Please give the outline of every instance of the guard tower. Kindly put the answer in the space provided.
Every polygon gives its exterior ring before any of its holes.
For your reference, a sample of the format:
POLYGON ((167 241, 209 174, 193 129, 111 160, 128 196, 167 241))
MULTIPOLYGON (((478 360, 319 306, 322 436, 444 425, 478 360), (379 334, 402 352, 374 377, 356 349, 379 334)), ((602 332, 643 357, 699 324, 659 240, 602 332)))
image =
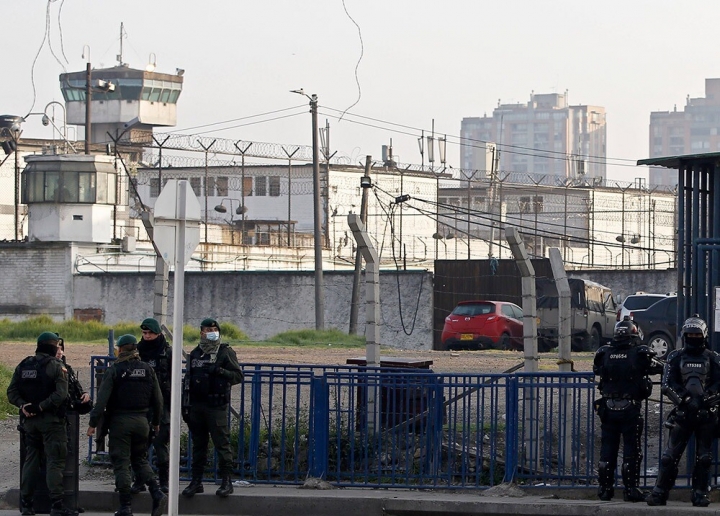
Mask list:
POLYGON ((50 155, 29 155, 24 158, 27 164, 22 173, 22 202, 28 206, 28 237, 30 241, 96 243, 111 243, 113 236, 113 219, 116 202, 117 174, 114 157, 105 155, 54 154, 50 155))
POLYGON ((176 125, 177 116, 176 107, 182 88, 184 71, 179 69, 175 75, 131 68, 120 59, 119 65, 111 68, 92 69, 89 63, 86 71, 60 74, 60 85, 66 104, 67 120, 68 124, 86 125, 86 119, 91 119, 90 143, 99 144, 111 142, 110 134, 115 138, 122 137, 122 141, 143 142, 151 141, 153 127, 160 126, 171 127, 176 125), (86 102, 87 91, 90 91, 90 107, 86 102), (110 84, 113 86, 111 90, 105 86, 110 84))
POLYGON ((715 334, 720 328, 716 322, 720 313, 720 153, 708 153, 652 158, 637 161, 638 165, 658 166, 678 170, 678 232, 677 241, 678 285, 677 290, 678 300, 677 327, 679 332, 685 319, 695 313, 699 314, 708 324, 712 331, 711 337, 712 349, 716 351, 720 350, 720 341, 715 334))

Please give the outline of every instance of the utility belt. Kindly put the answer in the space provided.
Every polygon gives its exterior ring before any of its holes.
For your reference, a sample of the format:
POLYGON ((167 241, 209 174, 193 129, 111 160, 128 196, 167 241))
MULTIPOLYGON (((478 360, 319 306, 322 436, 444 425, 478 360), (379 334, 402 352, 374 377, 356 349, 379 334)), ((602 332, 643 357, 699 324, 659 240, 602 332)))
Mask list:
POLYGON ((636 407, 640 406, 641 402, 627 397, 617 398, 605 397, 605 404, 607 409, 613 411, 621 411, 626 410, 632 407, 636 407))

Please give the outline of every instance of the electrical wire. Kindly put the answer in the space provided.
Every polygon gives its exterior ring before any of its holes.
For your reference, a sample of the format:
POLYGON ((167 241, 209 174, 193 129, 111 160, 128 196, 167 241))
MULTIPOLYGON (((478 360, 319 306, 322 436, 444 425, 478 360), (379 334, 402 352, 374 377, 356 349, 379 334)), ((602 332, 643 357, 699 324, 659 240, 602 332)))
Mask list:
POLYGON ((338 120, 341 121, 346 112, 351 109, 359 103, 362 94, 361 87, 358 76, 358 69, 361 61, 362 61, 364 53, 364 47, 361 29, 360 27, 348 12, 345 2, 345 0, 342 0, 342 5, 345 12, 347 16, 352 22, 356 26, 360 43, 360 55, 356 64, 354 71, 355 80, 357 85, 358 92, 358 96, 355 102, 343 111, 338 120))
MULTIPOLYGON (((308 106, 302 105, 286 108, 280 109, 253 115, 246 116, 219 122, 215 122, 191 127, 187 128, 179 129, 170 132, 167 134, 177 134, 183 131, 187 131, 220 125, 226 124, 259 117, 278 113, 291 110, 302 108, 306 108, 308 106)), ((223 128, 218 130, 224 130, 223 128)), ((203 134, 202 132, 197 134, 203 134)))

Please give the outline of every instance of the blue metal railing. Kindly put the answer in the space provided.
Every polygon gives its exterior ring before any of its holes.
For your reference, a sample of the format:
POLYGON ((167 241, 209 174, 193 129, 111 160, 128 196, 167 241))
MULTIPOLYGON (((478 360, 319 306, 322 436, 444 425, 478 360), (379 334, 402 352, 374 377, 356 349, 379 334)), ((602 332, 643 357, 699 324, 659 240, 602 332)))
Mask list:
MULTIPOLYGON (((437 488, 457 489, 490 487, 504 481, 525 485, 567 488, 597 484, 596 469, 600 446, 599 423, 592 408, 596 393, 595 377, 590 373, 439 374, 428 370, 304 365, 244 364, 245 382, 234 389, 233 410, 229 414, 237 460, 236 475, 253 483, 300 484, 310 476, 323 478, 339 486, 437 488)), ((663 421, 669 406, 661 401, 646 403, 642 484, 653 486, 664 439, 663 421)), ((681 487, 689 485, 694 449, 691 441, 676 484, 681 487)), ((95 395, 95 380, 107 365, 109 357, 93 357, 91 394, 95 395)), ((190 463, 189 445, 181 449, 181 472, 186 472, 190 463)), ((89 462, 107 460, 90 442, 89 462)), ((215 459, 206 470, 207 477, 215 479, 215 459)), ((714 465, 712 479, 717 477, 718 468, 714 465)))

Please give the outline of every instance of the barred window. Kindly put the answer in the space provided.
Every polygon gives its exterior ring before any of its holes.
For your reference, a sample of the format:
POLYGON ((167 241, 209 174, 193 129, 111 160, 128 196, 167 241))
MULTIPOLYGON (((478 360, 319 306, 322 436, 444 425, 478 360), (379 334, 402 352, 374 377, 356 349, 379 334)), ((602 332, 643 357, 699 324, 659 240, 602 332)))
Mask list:
POLYGON ((280 196, 280 176, 269 176, 269 195, 274 197, 280 196))

